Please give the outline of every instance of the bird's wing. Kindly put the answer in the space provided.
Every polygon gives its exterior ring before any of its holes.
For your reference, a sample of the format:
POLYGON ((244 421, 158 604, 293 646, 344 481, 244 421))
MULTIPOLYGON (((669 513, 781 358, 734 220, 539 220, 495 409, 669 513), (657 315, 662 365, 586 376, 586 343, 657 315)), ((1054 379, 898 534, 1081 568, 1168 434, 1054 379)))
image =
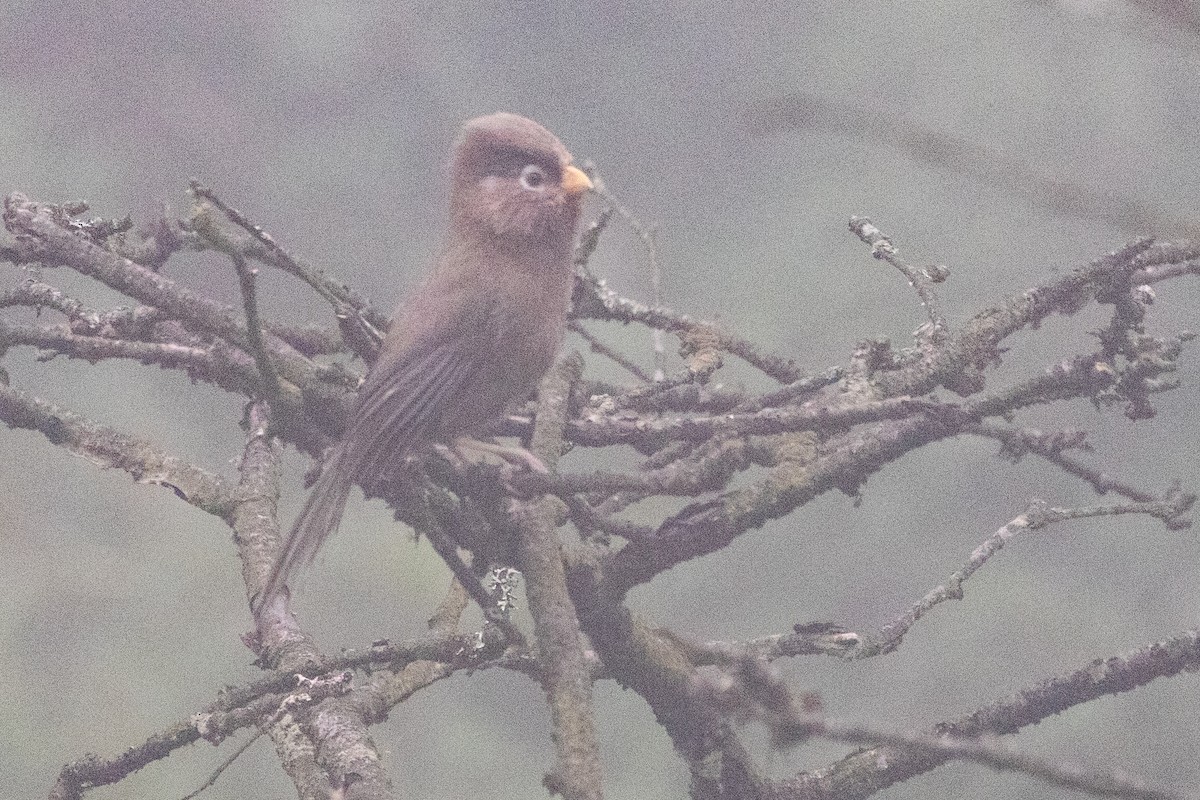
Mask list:
POLYGON ((265 608, 300 567, 312 562, 325 540, 336 530, 353 484, 374 476, 399 453, 426 441, 439 420, 439 411, 468 386, 483 364, 469 335, 451 335, 424 347, 415 347, 401 356, 376 363, 362 388, 346 435, 332 452, 286 540, 256 607, 265 608))

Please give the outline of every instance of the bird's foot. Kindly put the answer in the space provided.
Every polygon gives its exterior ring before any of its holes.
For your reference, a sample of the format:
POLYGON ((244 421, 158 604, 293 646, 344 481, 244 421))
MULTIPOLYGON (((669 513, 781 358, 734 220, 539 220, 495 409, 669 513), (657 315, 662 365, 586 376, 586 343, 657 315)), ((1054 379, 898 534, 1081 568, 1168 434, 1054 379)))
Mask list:
POLYGON ((468 437, 460 437, 454 440, 452 449, 459 457, 468 462, 481 460, 484 456, 493 456, 513 467, 522 466, 532 472, 548 475, 549 471, 540 459, 528 450, 519 446, 507 446, 468 437))

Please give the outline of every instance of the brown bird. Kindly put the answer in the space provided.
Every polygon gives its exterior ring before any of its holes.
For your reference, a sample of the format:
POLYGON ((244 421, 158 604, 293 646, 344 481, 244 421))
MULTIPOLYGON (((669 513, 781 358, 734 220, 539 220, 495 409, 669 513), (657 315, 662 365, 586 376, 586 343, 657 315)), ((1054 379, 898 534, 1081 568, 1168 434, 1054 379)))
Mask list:
POLYGON ((573 282, 573 247, 583 194, 592 187, 590 179, 571 163, 571 155, 554 135, 533 120, 510 113, 498 113, 467 121, 452 149, 449 229, 440 255, 421 287, 401 305, 362 386, 345 436, 333 451, 291 531, 256 605, 259 613, 270 605, 297 570, 310 562, 339 524, 352 485, 371 481, 422 447, 475 434, 510 404, 528 397, 553 361, 564 334, 567 309, 573 282))

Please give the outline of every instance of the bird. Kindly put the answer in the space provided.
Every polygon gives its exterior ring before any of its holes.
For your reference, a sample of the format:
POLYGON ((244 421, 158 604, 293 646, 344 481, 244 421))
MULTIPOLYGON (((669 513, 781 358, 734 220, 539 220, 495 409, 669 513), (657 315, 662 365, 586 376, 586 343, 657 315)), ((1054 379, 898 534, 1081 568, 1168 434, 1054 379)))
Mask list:
MULTIPOLYGON (((593 183, 554 134, 532 119, 509 112, 499 112, 466 121, 451 149, 448 226, 440 252, 422 283, 400 306, 361 385, 342 439, 334 445, 254 604, 258 615, 282 595, 287 582, 312 560, 338 526, 353 485, 374 480, 410 456, 432 445, 467 441, 517 401, 527 399, 554 360, 563 338, 574 274, 573 251, 583 198, 593 183)), ((526 462, 538 466, 530 453, 526 462)))

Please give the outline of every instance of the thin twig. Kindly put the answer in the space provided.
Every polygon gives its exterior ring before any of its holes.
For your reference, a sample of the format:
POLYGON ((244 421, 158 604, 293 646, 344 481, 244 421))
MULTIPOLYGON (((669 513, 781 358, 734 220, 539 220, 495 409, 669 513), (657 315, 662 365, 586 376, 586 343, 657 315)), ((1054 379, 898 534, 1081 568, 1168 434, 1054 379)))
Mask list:
POLYGON ((628 371, 640 380, 646 383, 651 383, 654 379, 635 363, 618 351, 601 341, 576 320, 571 320, 568 324, 569 329, 587 341, 591 350, 610 359, 628 371))
POLYGON ((190 183, 190 190, 196 198, 205 200, 221 211, 229 220, 247 232, 261 248, 257 249, 247 248, 243 254, 274 266, 300 278, 337 309, 341 305, 349 306, 364 316, 370 324, 378 328, 386 328, 388 320, 386 316, 374 309, 367 300, 351 290, 346 285, 328 277, 320 270, 309 266, 295 259, 276 243, 273 237, 239 210, 228 205, 211 189, 194 180, 190 183))
POLYGON ((890 238, 865 217, 851 216, 848 227, 865 243, 871 246, 873 256, 890 264, 903 274, 915 290, 926 312, 931 326, 930 339, 935 344, 949 332, 945 317, 941 309, 940 301, 933 284, 943 281, 949 275, 945 267, 917 269, 901 258, 897 249, 890 238))
MULTIPOLYGON (((1134 689, 1157 679, 1196 670, 1200 665, 1200 631, 1189 630, 1167 639, 1149 644, 1129 653, 1096 660, 1032 686, 1023 688, 1009 697, 994 702, 958 720, 940 723, 924 734, 932 738, 947 735, 965 739, 1012 734, 1071 708, 1102 697, 1134 689)), ((863 799, 883 789, 929 771, 951 759, 956 754, 900 746, 874 746, 851 754, 827 768, 794 777, 787 782, 787 791, 776 796, 796 799, 815 796, 863 799)))
POLYGON ((261 378, 261 389, 264 399, 268 400, 277 410, 282 407, 280 401, 283 393, 278 374, 267 352, 261 321, 259 317, 256 286, 256 271, 249 267, 244 257, 238 253, 229 253, 230 257, 234 265, 239 279, 246 321, 247 336, 250 352, 256 362, 261 378))
POLYGON ((262 731, 255 731, 254 735, 241 745, 212 772, 205 782, 188 794, 182 797, 181 800, 192 800, 208 788, 214 785, 220 776, 247 750, 263 735, 262 731))
POLYGON ((1084 792, 1095 796, 1123 798, 1127 800, 1185 800, 1196 796, 1172 790, 1147 786, 1144 782, 1119 773, 1083 769, 1074 765, 1058 764, 1026 754, 1017 753, 993 741, 947 735, 912 734, 886 730, 877 726, 861 725, 833 720, 820 715, 802 715, 795 718, 789 725, 792 735, 798 738, 813 736, 854 744, 902 749, 925 757, 944 760, 959 759, 975 762, 1000 770, 1028 775, 1049 783, 1084 792))
POLYGON ((856 658, 864 658, 889 653, 896 649, 913 625, 937 606, 949 600, 961 600, 964 596, 963 585, 993 556, 1015 537, 1028 531, 1037 530, 1064 520, 1128 514, 1148 514, 1169 523, 1176 520, 1190 508, 1194 499, 1179 496, 1163 500, 1103 506, 1066 508, 1048 507, 1043 501, 1034 501, 1025 512, 1012 519, 980 544, 973 552, 966 563, 942 584, 931 590, 902 615, 884 626, 877 641, 865 640, 860 648, 851 655, 856 658))
MULTIPOLYGON (((605 201, 631 228, 646 250, 651 284, 651 302, 654 307, 662 307, 662 279, 656 240, 656 231, 651 227, 646 225, 623 204, 615 196, 595 169, 594 165, 590 165, 589 169, 595 185, 593 191, 605 201)), ((653 381, 662 381, 666 374, 666 359, 663 332, 660 328, 652 328, 651 333, 655 368, 653 381)))
POLYGON ((620 295, 608 288, 603 281, 585 277, 577 282, 574 300, 575 317, 626 322, 635 322, 671 333, 689 332, 701 328, 714 334, 720 348, 737 356, 769 376, 783 383, 789 383, 805 376, 794 359, 765 351, 752 342, 722 329, 710 323, 697 320, 666 307, 647 305, 620 295))
MULTIPOLYGON (((6 198, 4 220, 10 230, 23 234, 18 240, 18 258, 21 262, 35 260, 48 264, 66 266, 181 321, 190 328, 222 337, 235 346, 249 350, 248 332, 235 318, 230 308, 185 288, 162 275, 117 255, 74 232, 63 218, 63 210, 58 207, 34 202, 22 195, 14 193, 6 198)), ((311 385, 317 376, 316 365, 280 340, 273 340, 269 347, 281 376, 299 386, 311 385)))
POLYGON ((818 128, 860 139, 874 140, 899 149, 916 160, 950 172, 967 175, 985 184, 1000 187, 1022 197, 1032 204, 1069 217, 1103 220, 1132 235, 1143 235, 1149 232, 1161 235, 1196 235, 1200 230, 1192 220, 1171 215, 1140 198, 1120 194, 1110 188, 1099 190, 1058 177, 1050 170, 1020 157, 950 135, 905 118, 892 109, 826 99, 807 92, 794 92, 760 107, 755 114, 758 125, 771 130, 818 128))
POLYGON ((1156 499, 1155 494, 1120 480, 1104 471, 1090 467, 1064 453, 1062 448, 1055 446, 1055 438, 1047 436, 1038 431, 1010 427, 995 423, 981 422, 964 426, 964 432, 995 439, 1003 444, 1005 453, 1017 457, 1030 452, 1059 467, 1069 474, 1076 476, 1090 484, 1098 494, 1103 495, 1110 491, 1138 502, 1149 502, 1156 499))

